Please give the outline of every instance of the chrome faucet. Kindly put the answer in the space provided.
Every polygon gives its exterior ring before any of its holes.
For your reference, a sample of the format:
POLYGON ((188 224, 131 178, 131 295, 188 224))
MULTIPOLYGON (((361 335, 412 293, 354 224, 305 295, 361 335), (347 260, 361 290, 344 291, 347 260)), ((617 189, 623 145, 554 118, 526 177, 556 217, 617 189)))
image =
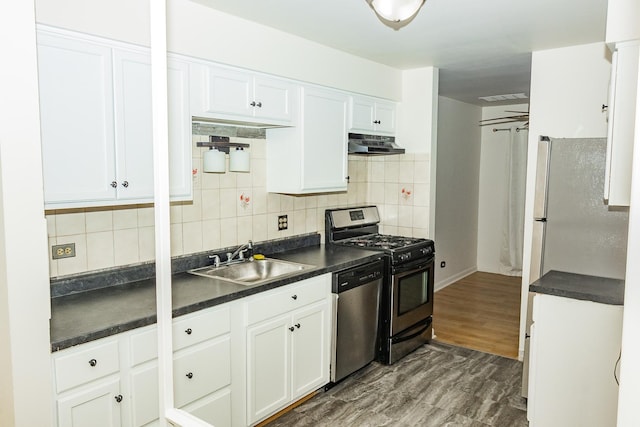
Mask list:
POLYGON ((221 260, 220 262, 220 257, 217 255, 210 255, 209 258, 212 259, 213 259, 214 265, 216 268, 220 266, 221 260))
POLYGON ((238 261, 244 260, 244 253, 248 251, 252 251, 253 249, 253 243, 250 239, 247 243, 242 245, 238 248, 232 253, 231 252, 227 253, 227 258, 226 263, 229 263, 233 261, 236 256, 238 256, 238 261))

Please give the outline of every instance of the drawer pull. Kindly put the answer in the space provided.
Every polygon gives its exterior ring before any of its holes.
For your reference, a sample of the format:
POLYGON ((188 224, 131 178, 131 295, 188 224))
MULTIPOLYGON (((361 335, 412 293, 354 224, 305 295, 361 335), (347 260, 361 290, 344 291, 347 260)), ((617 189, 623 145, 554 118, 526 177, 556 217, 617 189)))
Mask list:
POLYGON ((294 331, 294 327, 290 327, 288 328, 292 333, 294 331))
POLYGON ((192 334, 192 330, 193 329, 189 328, 185 330, 185 332, 187 335, 191 335, 192 334))
POLYGON ((295 327, 299 329, 301 326, 301 325, 302 324, 298 323, 294 325, 296 326, 295 327))
POLYGON ((194 373, 190 372, 186 374, 186 377, 190 379, 194 378, 193 377, 193 374, 194 373))
POLYGON ((297 295, 293 295, 290 297, 294 300, 297 300, 298 296, 297 295))
POLYGON ((91 367, 95 367, 97 364, 97 360, 95 359, 90 359, 92 360, 88 360, 90 361, 88 362, 91 367))
POLYGON ((119 394, 119 395, 114 396, 115 399, 117 403, 119 403, 123 400, 123 396, 119 394))

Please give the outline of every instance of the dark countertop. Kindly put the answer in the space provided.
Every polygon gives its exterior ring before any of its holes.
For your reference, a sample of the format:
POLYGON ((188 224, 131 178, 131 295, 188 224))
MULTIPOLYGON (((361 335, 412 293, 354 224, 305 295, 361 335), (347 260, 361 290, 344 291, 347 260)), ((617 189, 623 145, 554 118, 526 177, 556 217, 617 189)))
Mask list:
POLYGON ((556 271, 552 270, 530 285, 529 290, 536 293, 545 294, 612 305, 624 305, 624 280, 556 271))
MULTIPOLYGON (((52 313, 50 329, 52 352, 76 345, 148 325, 156 322, 155 279, 147 279, 119 285, 52 298, 52 313)), ((269 255, 269 257, 313 265, 317 268, 303 271, 299 274, 256 286, 244 286, 183 272, 172 276, 173 313, 174 317, 217 305, 319 275, 340 270, 379 258, 383 255, 379 252, 348 247, 319 245, 269 255)))

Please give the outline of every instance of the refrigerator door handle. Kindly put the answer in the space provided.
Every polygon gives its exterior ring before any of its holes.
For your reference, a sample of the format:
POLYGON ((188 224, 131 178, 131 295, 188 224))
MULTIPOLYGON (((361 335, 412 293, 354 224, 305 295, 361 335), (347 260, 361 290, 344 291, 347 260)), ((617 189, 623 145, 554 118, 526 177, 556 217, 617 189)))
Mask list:
POLYGON ((545 217, 541 218, 534 218, 534 221, 541 222, 547 222, 547 218, 545 217))

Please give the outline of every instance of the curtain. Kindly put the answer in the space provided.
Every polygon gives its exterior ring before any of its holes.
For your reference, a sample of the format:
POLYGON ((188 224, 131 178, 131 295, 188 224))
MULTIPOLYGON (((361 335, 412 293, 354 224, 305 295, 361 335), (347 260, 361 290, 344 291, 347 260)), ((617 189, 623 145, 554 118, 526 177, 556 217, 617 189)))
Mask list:
POLYGON ((524 216, 525 192, 528 130, 511 127, 509 134, 509 140, 507 156, 507 162, 505 170, 506 190, 504 208, 502 241, 500 258, 502 274, 516 276, 522 276, 524 216))

